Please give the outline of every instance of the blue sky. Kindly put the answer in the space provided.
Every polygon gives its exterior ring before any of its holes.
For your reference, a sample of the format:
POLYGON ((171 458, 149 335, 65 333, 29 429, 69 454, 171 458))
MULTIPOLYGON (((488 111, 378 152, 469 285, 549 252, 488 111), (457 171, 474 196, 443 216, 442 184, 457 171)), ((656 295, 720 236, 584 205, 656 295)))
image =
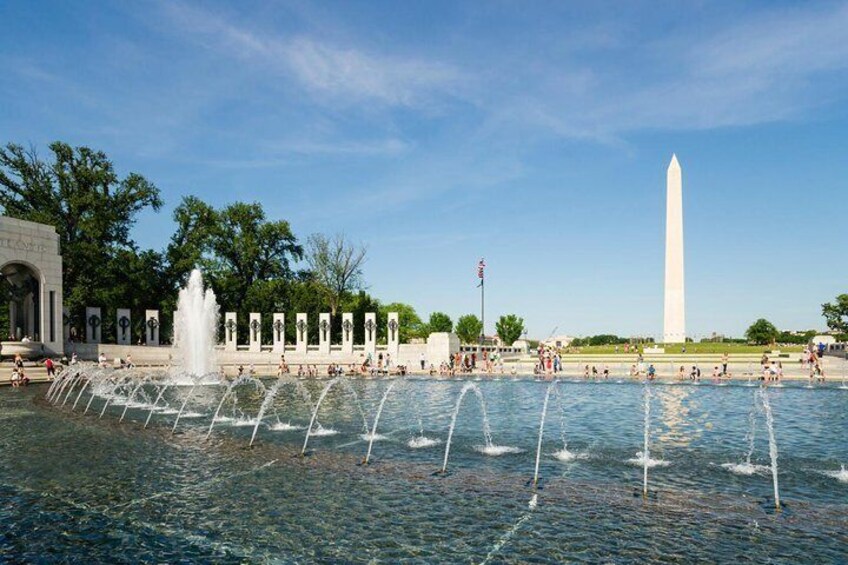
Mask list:
POLYGON ((217 206, 237 199, 262 202, 270 217, 288 219, 298 235, 342 231, 369 246, 366 274, 370 291, 385 301, 410 301, 423 316, 440 309, 455 316, 480 310, 475 268, 480 255, 487 260, 487 321, 511 312, 524 316, 531 336, 565 333, 662 334, 665 169, 673 151, 683 167, 688 332, 698 338, 714 331, 737 336, 757 317, 767 316, 781 328, 823 328, 819 304, 848 289, 846 178, 848 171, 848 3, 728 2, 257 2, 37 2, 6 0, 0 4, 0 139, 43 147, 54 139, 104 149, 122 172, 139 171, 158 185, 167 203, 163 212, 144 214, 134 233, 141 246, 163 248, 173 229, 170 212, 184 194, 194 194, 217 206))

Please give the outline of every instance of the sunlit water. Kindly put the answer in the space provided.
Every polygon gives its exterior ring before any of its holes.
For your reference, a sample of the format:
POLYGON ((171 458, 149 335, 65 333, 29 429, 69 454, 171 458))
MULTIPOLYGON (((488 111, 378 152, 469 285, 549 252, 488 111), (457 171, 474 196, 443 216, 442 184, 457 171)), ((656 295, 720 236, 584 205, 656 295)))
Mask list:
MULTIPOLYGON (((532 487, 541 406, 547 383, 509 379, 476 383, 486 400, 493 446, 508 446, 511 451, 494 458, 478 451, 483 442, 479 402, 465 402, 457 417, 448 473, 439 476, 450 419, 463 382, 417 380, 399 383, 384 405, 369 466, 360 465, 368 443, 362 439, 362 416, 350 392, 340 386, 328 394, 318 413, 306 457, 298 457, 312 409, 292 387, 282 389, 262 421, 253 448, 247 448, 253 428, 234 424, 254 420, 264 397, 254 386, 236 387, 237 403, 226 402, 208 440, 204 439, 225 387, 197 387, 173 436, 173 408, 181 406, 189 387, 168 388, 147 429, 142 428, 150 409, 129 407, 123 423, 117 423, 125 406, 109 406, 98 420, 105 399, 96 397, 86 415, 87 391, 76 409, 44 402, 45 386, 0 390, 0 561, 141 562, 422 562, 609 562, 613 563, 714 562, 842 563, 848 543, 848 474, 842 466, 848 457, 848 393, 826 385, 811 390, 791 384, 769 391, 780 460, 781 513, 773 511, 768 437, 761 417, 749 464, 750 410, 755 389, 740 385, 653 386, 650 459, 667 463, 651 469, 649 499, 641 498, 643 429, 643 388, 632 384, 561 382, 561 398, 580 402, 549 406, 542 446, 539 490, 532 487)), ((351 383, 371 424, 388 382, 356 380, 351 383)), ((327 381, 304 381, 314 399, 327 381)), ((146 397, 156 399, 156 388, 144 384, 146 397)))

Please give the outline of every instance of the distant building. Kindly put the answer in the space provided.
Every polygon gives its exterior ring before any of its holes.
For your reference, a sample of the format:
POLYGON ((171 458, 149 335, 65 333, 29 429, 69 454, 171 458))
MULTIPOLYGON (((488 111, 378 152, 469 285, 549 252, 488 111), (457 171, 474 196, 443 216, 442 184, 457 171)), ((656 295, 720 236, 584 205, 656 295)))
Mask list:
POLYGON ((542 341, 541 343, 546 346, 556 348, 564 348, 570 345, 574 338, 570 336, 564 335, 559 335, 557 336, 552 336, 542 341))
POLYGON ((813 337, 811 341, 813 344, 817 344, 821 343, 827 345, 836 344, 836 339, 833 335, 825 334, 820 334, 813 337))

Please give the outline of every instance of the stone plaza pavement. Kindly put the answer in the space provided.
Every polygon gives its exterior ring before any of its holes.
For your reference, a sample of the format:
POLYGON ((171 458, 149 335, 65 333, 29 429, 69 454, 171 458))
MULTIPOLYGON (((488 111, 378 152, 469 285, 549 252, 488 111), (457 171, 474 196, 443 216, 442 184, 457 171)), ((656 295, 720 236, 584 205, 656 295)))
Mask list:
MULTIPOLYGON (((611 379, 638 379, 643 377, 629 377, 630 366, 637 363, 633 355, 610 355, 605 356, 587 356, 578 360, 567 357, 564 361, 564 370, 555 375, 559 378, 583 377, 585 364, 597 368, 600 377, 605 365, 609 368, 611 379)), ((720 356, 698 355, 687 356, 678 355, 665 358, 649 358, 644 361, 644 368, 653 363, 657 371, 657 378, 662 380, 675 379, 681 365, 685 367, 687 378, 693 364, 701 367, 701 380, 710 380, 714 366, 720 366, 720 356)), ((760 359, 749 356, 730 356, 729 371, 733 380, 757 379, 761 374, 760 359)), ((840 382, 848 379, 848 360, 825 355, 823 362, 826 382, 840 382)), ((491 376, 526 376, 534 373, 535 359, 527 357, 519 360, 505 363, 502 371, 497 367, 491 376)), ((809 380, 809 371, 803 368, 796 354, 789 358, 781 358, 785 380, 809 380)), ((32 384, 48 382, 45 366, 28 362, 24 368, 32 384)), ((262 364, 255 366, 256 377, 276 377, 276 366, 262 364)), ((0 365, 0 386, 9 385, 13 364, 6 362, 0 365)), ((227 364, 224 368, 226 376, 231 377, 237 373, 237 366, 227 364)), ((429 374, 429 370, 422 371, 417 367, 410 367, 408 374, 418 376, 429 374)), ((488 376, 483 371, 477 370, 470 373, 464 373, 454 378, 466 376, 488 376)), ((320 377, 326 379, 326 365, 318 364, 320 377)))

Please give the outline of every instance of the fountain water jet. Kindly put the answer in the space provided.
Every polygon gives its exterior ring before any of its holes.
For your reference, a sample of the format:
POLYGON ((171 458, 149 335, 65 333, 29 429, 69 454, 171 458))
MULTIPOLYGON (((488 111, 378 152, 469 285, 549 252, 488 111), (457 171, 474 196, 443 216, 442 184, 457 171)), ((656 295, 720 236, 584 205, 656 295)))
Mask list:
POLYGON ((214 414, 208 431, 206 437, 207 440, 211 434, 215 424, 218 420, 219 413, 227 398, 229 398, 236 386, 244 384, 252 384, 259 390, 265 393, 265 388, 263 383, 258 379, 248 376, 242 376, 233 381, 227 388, 214 414))
POLYGON ((91 383, 92 381, 89 377, 80 389, 76 398, 75 401, 72 406, 72 412, 76 407, 82 395, 91 383))
POLYGON ((219 312, 214 292, 210 289, 204 290, 202 274, 199 269, 194 269, 191 273, 187 286, 179 291, 177 309, 174 313, 174 345, 177 350, 182 368, 185 372, 195 375, 205 375, 214 371, 216 365, 215 350, 219 312))
POLYGON ((647 498, 648 492, 648 470, 650 458, 649 451, 650 427, 650 403, 651 395, 649 386, 646 383, 644 393, 644 441, 643 454, 644 458, 643 475, 643 496, 647 498))
POLYGON ((152 416, 156 408, 164 393, 168 388, 169 385, 165 384, 160 390, 155 400, 148 413, 148 415, 144 425, 145 430, 148 426, 152 416))
POLYGON ((124 405, 124 408, 121 416, 119 422, 123 421, 129 408, 135 397, 137 393, 148 381, 148 379, 142 379, 136 386, 132 391, 124 405))
POLYGON ((778 450, 775 435, 773 414, 771 408, 767 389, 764 386, 759 392, 761 401, 765 415, 769 438, 769 452, 771 460, 771 467, 773 482, 775 509, 780 512, 781 506, 779 494, 778 473, 778 450))
MULTIPOLYGON (((253 445, 259 427, 267 410, 272 404, 276 397, 279 389, 282 385, 289 384, 293 385, 298 392, 305 398, 311 409, 311 397, 301 382, 291 377, 280 377, 268 392, 265 397, 256 418, 256 422, 254 428, 249 445, 253 445)), ((276 429, 280 432, 283 428, 278 416, 277 420, 281 427, 276 429)), ((299 429, 298 427, 289 425, 288 429, 299 429)))
MULTIPOLYGON (((103 416, 112 399, 117 395, 118 388, 125 384, 129 384, 131 383, 125 382, 127 377, 117 380, 109 393, 105 395, 105 401, 101 411, 99 415, 99 419, 102 419, 103 416)), ((92 395, 91 399, 89 401, 89 407, 91 402, 96 395, 92 395)), ((86 411, 86 413, 88 409, 88 405, 86 411)))
POLYGON ((174 432, 175 433, 177 426, 185 408, 185 407, 192 396, 195 389, 197 385, 196 381, 191 387, 185 398, 182 403, 177 415, 171 432, 173 436, 174 432))
POLYGON ((738 475, 752 475, 768 468, 763 466, 752 463, 752 459, 755 448, 756 438, 757 415, 759 411, 759 402, 756 392, 753 397, 753 402, 748 415, 748 430, 745 437, 747 445, 747 451, 744 463, 725 463, 720 466, 738 475))
POLYGON ((377 411, 375 417, 370 436, 367 452, 363 463, 367 465, 369 461, 372 448, 381 414, 386 401, 389 394, 397 382, 393 380, 387 388, 382 397, 377 411))
MULTIPOLYGON (((446 473, 453 433, 455 428, 458 415, 460 409, 464 398, 469 391, 473 391, 478 399, 481 407, 483 422, 483 432, 485 443, 484 449, 488 449, 493 450, 500 447, 493 445, 484 396, 478 387, 472 383, 466 383, 463 387, 457 400, 452 416, 446 446, 443 464, 441 472, 446 473)), ((498 454, 507 452, 506 450, 501 452, 492 452, 492 454, 498 454)))
POLYGON ((541 452, 545 421, 550 395, 552 391, 559 381, 554 379, 547 388, 544 399, 542 412, 540 420, 535 467, 533 481, 534 486, 538 485, 538 480, 540 461, 541 452))
POLYGON ((72 379, 72 381, 70 385, 62 403, 63 406, 66 405, 72 392, 73 392, 75 386, 84 378, 81 373, 77 373, 72 379))
MULTIPOLYGON (((342 382, 346 387, 354 396, 358 408, 363 418, 364 433, 368 434, 367 420, 361 406, 356 392, 344 377, 336 377, 331 379, 322 391, 316 404, 312 414, 305 438, 303 447, 301 452, 301 456, 305 455, 309 439, 311 435, 319 435, 313 429, 317 414, 323 401, 329 392, 337 383, 342 382)), ((323 432, 322 435, 330 435, 323 432)), ((325 429, 321 428, 322 432, 325 429)))

